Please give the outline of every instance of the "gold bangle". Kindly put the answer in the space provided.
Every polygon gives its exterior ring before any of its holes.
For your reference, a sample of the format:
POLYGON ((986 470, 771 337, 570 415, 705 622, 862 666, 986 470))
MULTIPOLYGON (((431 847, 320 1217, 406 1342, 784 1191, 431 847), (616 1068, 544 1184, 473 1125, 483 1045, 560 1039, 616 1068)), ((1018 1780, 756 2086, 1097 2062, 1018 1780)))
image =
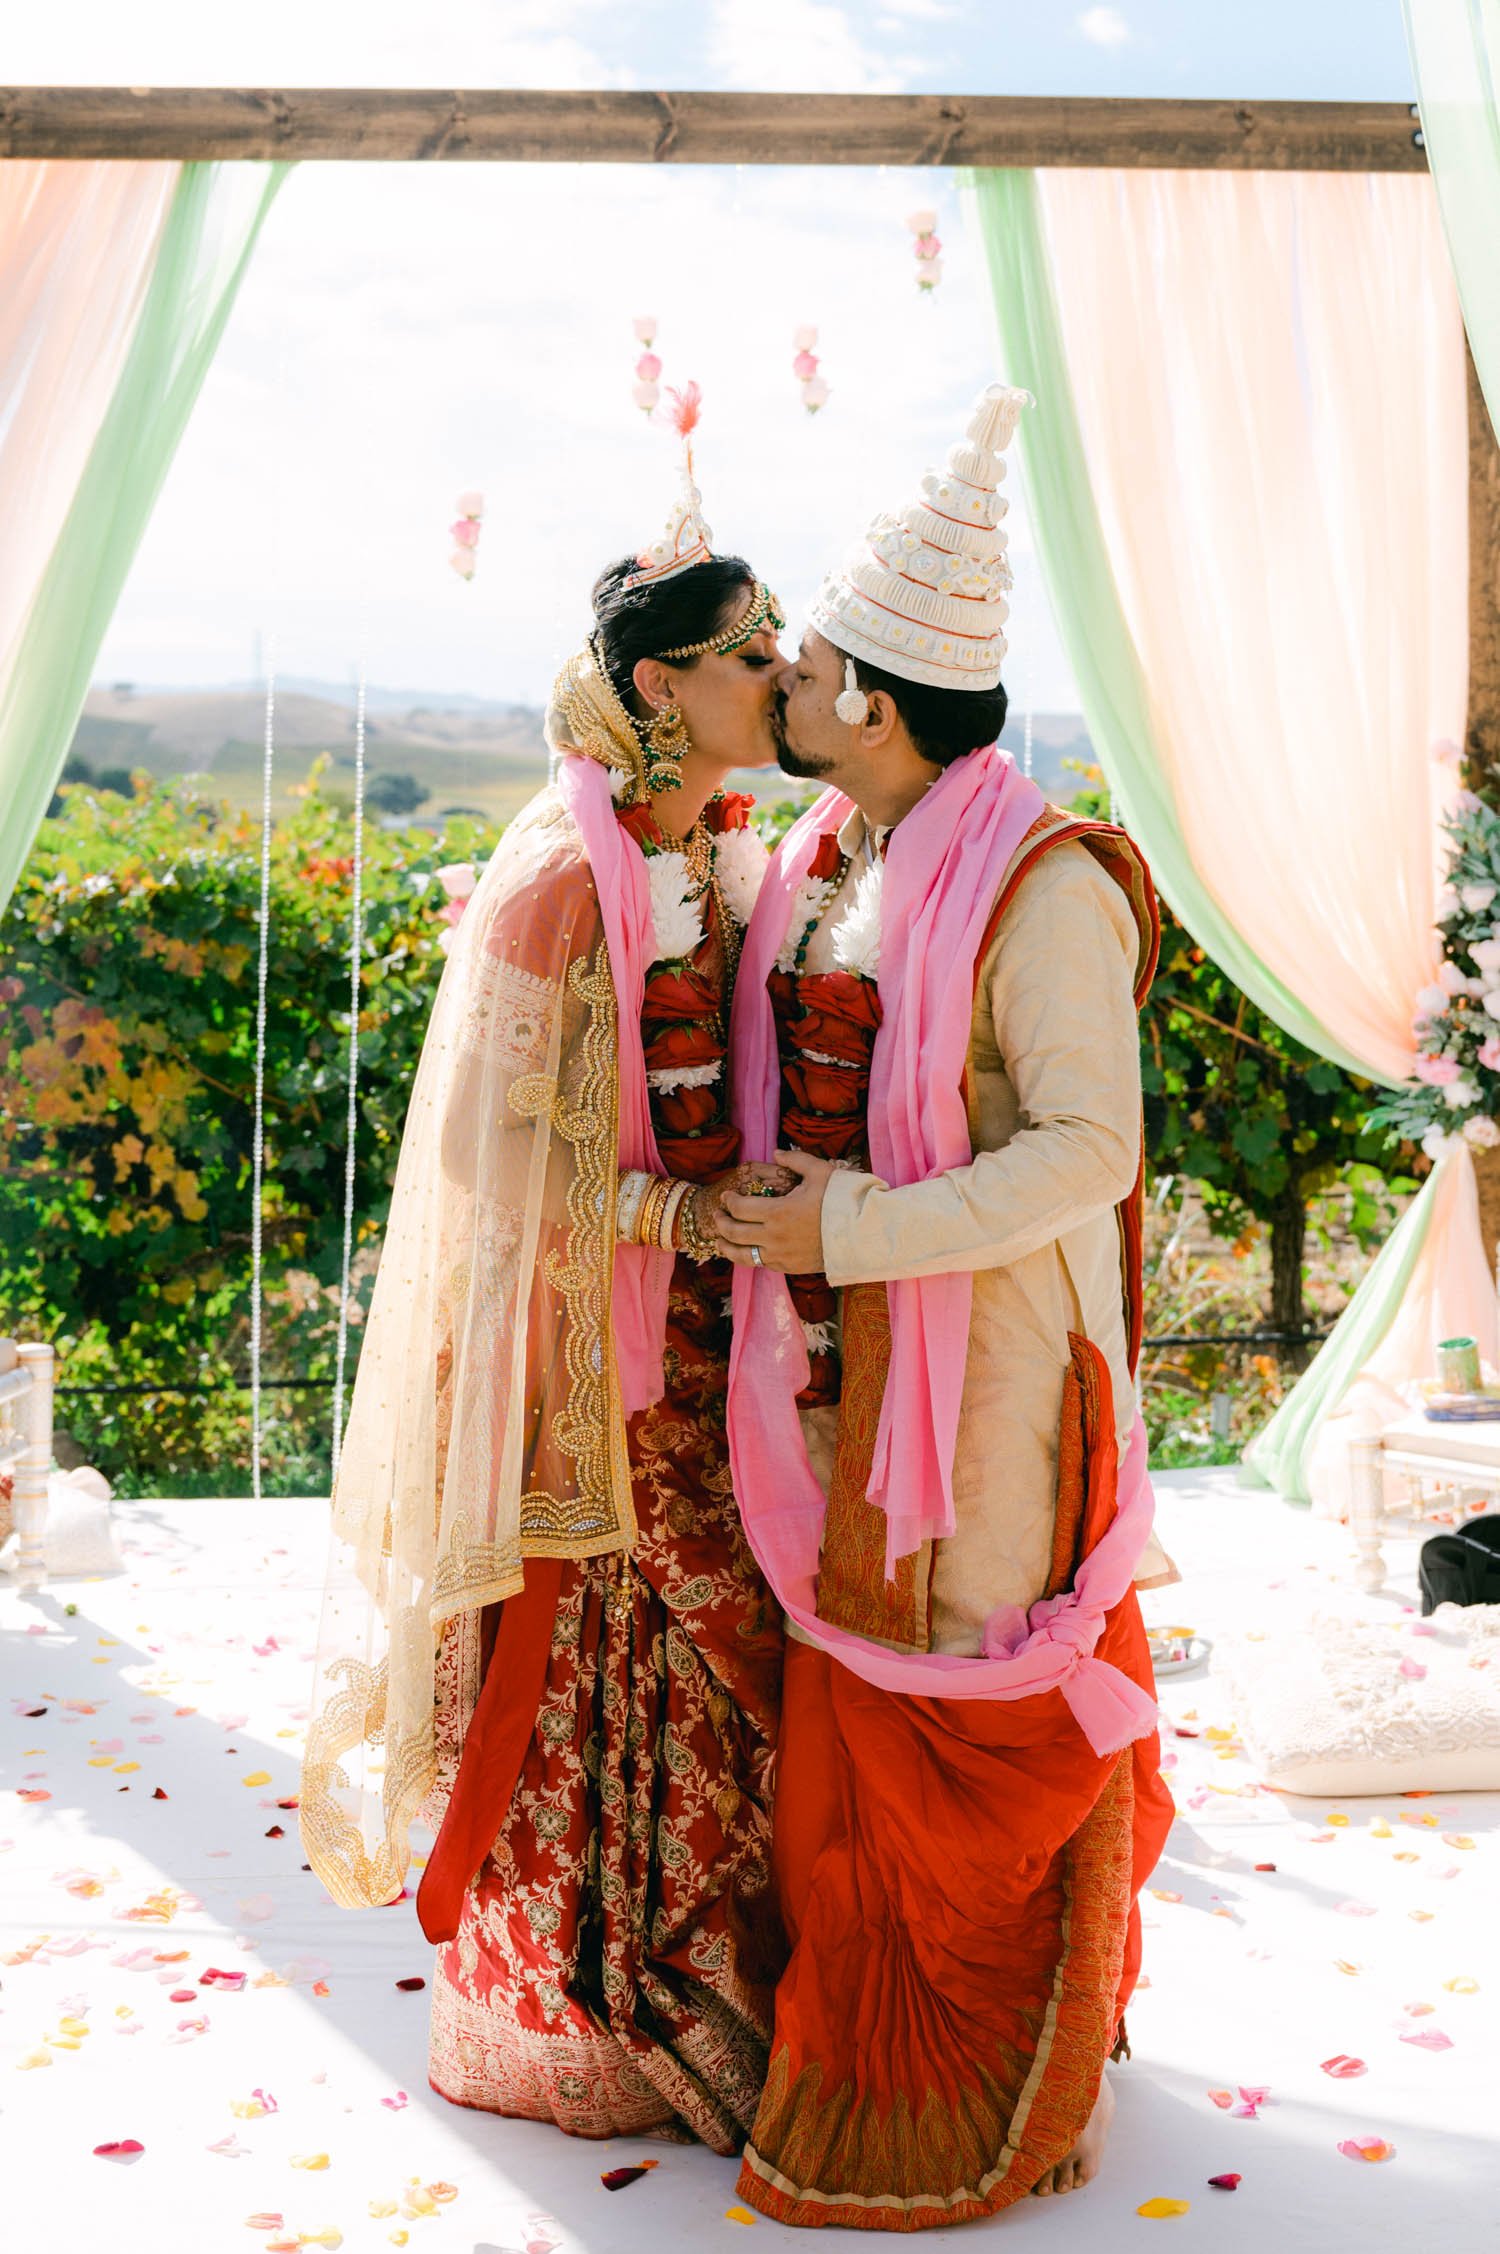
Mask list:
POLYGON ((658 1224, 658 1242, 663 1250, 673 1250, 677 1249, 676 1234, 676 1225, 679 1213, 692 1185, 685 1181, 675 1181, 671 1187, 658 1224))
POLYGON ((645 1190, 635 1232, 637 1243, 649 1246, 655 1243, 655 1217, 666 1190, 666 1185, 661 1178, 651 1178, 645 1190))

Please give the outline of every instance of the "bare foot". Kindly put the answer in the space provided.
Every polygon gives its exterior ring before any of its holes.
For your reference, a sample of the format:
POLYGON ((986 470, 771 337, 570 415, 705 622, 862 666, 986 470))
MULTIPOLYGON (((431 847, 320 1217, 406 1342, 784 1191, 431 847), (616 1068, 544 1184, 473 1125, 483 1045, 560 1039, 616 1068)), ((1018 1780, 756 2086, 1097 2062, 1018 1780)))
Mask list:
POLYGON ((1115 2107, 1113 2090, 1107 2074, 1102 2075, 1099 2091, 1092 2112, 1076 2145, 1055 2167, 1045 2173, 1033 2188, 1033 2195, 1043 2196, 1076 2189, 1090 2181, 1098 2172, 1115 2107))

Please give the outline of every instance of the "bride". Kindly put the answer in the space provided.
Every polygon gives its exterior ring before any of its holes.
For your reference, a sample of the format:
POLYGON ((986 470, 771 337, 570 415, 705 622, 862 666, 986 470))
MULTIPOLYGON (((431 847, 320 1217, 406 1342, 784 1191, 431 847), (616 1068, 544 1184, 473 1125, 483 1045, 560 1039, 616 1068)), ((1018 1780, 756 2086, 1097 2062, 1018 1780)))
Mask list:
POLYGON ((732 1499, 725 1436, 729 1266, 712 1256, 714 1207, 726 1187, 770 1186, 771 1169, 739 1169, 725 1075, 729 990, 766 856, 725 776, 774 761, 777 602, 742 561, 713 555, 690 470, 663 540, 603 571, 593 590, 594 631, 558 676, 547 727, 557 776, 506 830, 456 933, 412 1091, 393 1203, 333 1500, 334 1548, 300 1813, 309 1861, 340 1904, 365 1907, 400 1897, 418 1813, 439 1830, 417 1897, 423 1929, 436 1944, 429 2077, 454 2103, 553 2122, 583 2137, 663 2131, 738 2150, 764 2082, 774 1979, 767 1786, 781 1675, 781 1620, 745 1544, 732 1499))

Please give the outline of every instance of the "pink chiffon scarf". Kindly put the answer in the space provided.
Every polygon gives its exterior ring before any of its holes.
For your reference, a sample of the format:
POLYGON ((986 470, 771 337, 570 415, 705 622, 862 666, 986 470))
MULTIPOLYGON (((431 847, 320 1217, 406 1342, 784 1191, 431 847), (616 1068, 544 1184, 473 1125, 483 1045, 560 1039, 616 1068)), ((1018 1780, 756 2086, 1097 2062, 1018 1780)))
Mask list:
MULTIPOLYGON (((621 1170, 664 1171, 651 1122, 641 1021, 646 972, 656 952, 645 858, 637 842, 619 825, 605 767, 581 753, 559 758, 555 785, 578 830, 594 878, 617 1002, 618 1040, 618 1162, 621 1170)), ((674 1257, 668 1252, 631 1244, 615 1245, 611 1306, 613 1341, 624 1414, 628 1417, 662 1397, 666 1311, 674 1257)))
MULTIPOLYGON (((1115 1751, 1156 1727, 1156 1703, 1117 1668, 1092 1656, 1108 1615, 1128 1591, 1153 1518, 1140 1419, 1119 1474, 1117 1514, 1065 1597, 1039 1602, 1027 1617, 1007 1606, 987 1624, 984 1657, 897 1653, 819 1621, 815 1588, 827 1499, 809 1464, 795 1398, 808 1379, 807 1349, 784 1276, 769 1270, 736 1268, 727 1426, 734 1488, 748 1540, 795 1633, 881 1689, 922 1696, 1015 1699, 1058 1688, 1096 1753, 1115 1751)), ((879 988, 883 1017, 872 1060, 869 1125, 872 1164, 883 1181, 899 1187, 971 1162, 963 1087, 978 949, 1007 870, 1046 801, 1005 755, 991 749, 955 763, 891 835, 884 870, 879 988)), ((887 1564, 954 1531, 953 1464, 968 1348, 973 1279, 962 1273, 887 1283, 893 1343, 868 1495, 888 1516, 887 1564)), ((829 791, 794 825, 772 861, 743 948, 732 1017, 731 1069, 734 1106, 746 1160, 770 1160, 778 1142, 780 1073, 768 979, 787 932, 793 901, 821 837, 840 828, 854 808, 844 795, 829 791)))

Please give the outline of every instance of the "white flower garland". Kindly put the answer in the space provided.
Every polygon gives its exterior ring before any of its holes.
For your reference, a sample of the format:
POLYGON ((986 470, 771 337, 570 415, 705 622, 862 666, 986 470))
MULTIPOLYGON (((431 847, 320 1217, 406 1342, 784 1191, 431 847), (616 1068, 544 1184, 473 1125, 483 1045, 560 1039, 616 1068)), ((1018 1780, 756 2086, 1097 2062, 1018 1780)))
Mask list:
POLYGON ((797 967, 797 951, 810 922, 822 921, 842 884, 845 871, 841 870, 834 878, 824 879, 805 877, 794 894, 785 938, 776 959, 776 970, 792 973, 797 967))
POLYGON ((758 899, 769 863, 769 855, 758 833, 748 826, 721 834, 715 841, 714 866, 726 909, 741 927, 747 926, 758 899))
POLYGON ((884 862, 876 859, 858 878, 847 915, 831 935, 831 950, 835 967, 873 983, 878 979, 881 944, 881 922, 884 862))
POLYGON ((664 1095, 669 1095, 686 1088, 699 1088, 713 1085, 722 1077, 723 1065, 722 1060, 716 1060, 708 1065, 679 1068, 662 1068, 649 1070, 646 1077, 650 1088, 664 1095))
POLYGON ((654 961, 685 959, 694 953, 705 937, 703 895, 693 896, 687 883, 687 856, 679 851, 659 851, 645 855, 650 893, 650 907, 655 946, 654 961))

